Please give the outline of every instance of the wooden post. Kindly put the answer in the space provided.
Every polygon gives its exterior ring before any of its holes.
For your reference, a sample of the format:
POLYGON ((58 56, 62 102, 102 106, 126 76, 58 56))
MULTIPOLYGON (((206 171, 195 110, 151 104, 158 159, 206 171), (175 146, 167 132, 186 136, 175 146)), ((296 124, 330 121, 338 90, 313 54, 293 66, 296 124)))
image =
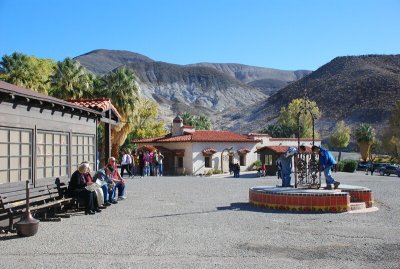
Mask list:
POLYGON ((104 132, 104 149, 105 151, 104 153, 105 159, 106 164, 108 160, 111 156, 111 124, 109 123, 105 123, 104 132))

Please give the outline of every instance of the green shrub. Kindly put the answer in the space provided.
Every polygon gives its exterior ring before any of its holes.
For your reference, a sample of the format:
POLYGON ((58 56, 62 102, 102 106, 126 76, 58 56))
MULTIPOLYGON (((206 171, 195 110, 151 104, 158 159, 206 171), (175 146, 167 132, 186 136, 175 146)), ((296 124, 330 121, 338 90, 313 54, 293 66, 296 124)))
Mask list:
POLYGON ((343 171, 345 161, 343 160, 339 162, 336 164, 337 171, 343 171))
POLYGON ((215 169, 214 171, 213 169, 213 174, 222 174, 222 171, 217 169, 215 169))
POLYGON ((260 160, 257 160, 253 163, 252 167, 253 166, 255 170, 256 168, 256 170, 261 168, 262 163, 261 162, 260 160))
POLYGON ((342 171, 345 172, 347 172, 354 173, 357 167, 357 161, 351 160, 345 160, 342 162, 344 162, 342 171))
POLYGON ((208 170, 206 174, 207 176, 211 176, 213 173, 213 169, 209 169, 211 170, 208 170))

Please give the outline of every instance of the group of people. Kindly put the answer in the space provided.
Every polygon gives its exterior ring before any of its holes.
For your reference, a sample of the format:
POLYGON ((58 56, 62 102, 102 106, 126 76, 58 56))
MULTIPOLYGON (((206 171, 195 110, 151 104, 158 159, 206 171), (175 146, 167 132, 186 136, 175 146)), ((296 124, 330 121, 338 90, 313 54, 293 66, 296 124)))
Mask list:
MULTIPOLYGON (((337 163, 333 156, 328 150, 321 146, 313 145, 311 149, 313 153, 319 155, 319 164, 320 170, 324 172, 326 182, 326 186, 325 188, 329 190, 333 188, 337 189, 340 183, 333 178, 331 172, 333 166, 337 163)), ((298 150, 296 147, 289 147, 287 151, 278 159, 276 163, 278 171, 278 179, 281 178, 282 180, 282 187, 292 187, 291 183, 292 159, 293 156, 298 153, 301 154, 306 152, 306 147, 303 145, 301 145, 298 150)))
POLYGON ((240 176, 240 167, 238 163, 236 163, 230 162, 229 165, 229 171, 231 175, 233 172, 234 178, 239 178, 240 176))
POLYGON ((122 150, 121 171, 121 175, 123 178, 125 170, 128 173, 129 177, 133 177, 136 175, 140 176, 140 178, 147 176, 163 176, 164 172, 164 168, 163 164, 164 160, 164 155, 158 150, 151 151, 145 150, 139 150, 138 154, 134 151, 130 152, 125 149, 122 150))
POLYGON ((117 204, 119 200, 126 200, 125 181, 117 169, 115 157, 110 157, 108 160, 107 165, 97 171, 92 178, 89 163, 85 161, 81 163, 76 171, 72 175, 68 187, 69 195, 82 199, 85 205, 85 215, 91 215, 102 212, 101 211, 100 207, 105 208, 113 204, 117 204))
POLYGON ((115 157, 110 157, 106 165, 97 171, 92 178, 89 163, 85 161, 80 164, 77 169, 72 175, 69 183, 68 190, 69 194, 84 201, 85 207, 85 214, 90 215, 101 212, 101 208, 105 208, 113 204, 117 204, 119 200, 124 200, 126 197, 124 173, 127 172, 130 178, 140 174, 141 178, 145 176, 163 176, 163 162, 164 156, 157 150, 152 151, 144 150, 139 150, 137 155, 135 151, 130 152, 124 148, 121 152, 122 157, 121 162, 121 169, 119 174, 117 167, 115 157))

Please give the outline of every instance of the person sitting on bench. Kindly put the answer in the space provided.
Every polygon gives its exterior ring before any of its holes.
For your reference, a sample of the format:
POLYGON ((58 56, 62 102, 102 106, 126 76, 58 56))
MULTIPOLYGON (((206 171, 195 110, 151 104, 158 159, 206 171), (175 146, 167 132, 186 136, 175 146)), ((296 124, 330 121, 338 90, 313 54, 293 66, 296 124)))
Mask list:
POLYGON ((104 205, 107 206, 118 203, 115 199, 116 184, 114 183, 112 179, 112 175, 114 172, 114 168, 110 166, 106 166, 103 168, 98 170, 95 174, 93 178, 94 181, 100 185, 103 191, 104 195, 104 205))
POLYGON ((88 162, 84 162, 79 165, 78 169, 72 175, 69 184, 68 188, 70 194, 78 198, 82 198, 85 203, 85 215, 89 214, 92 215, 96 212, 101 212, 98 203, 96 193, 93 191, 89 191, 86 187, 94 184, 90 175, 88 172, 90 170, 88 162))
MULTIPOLYGON (((111 175, 112 179, 115 184, 116 188, 116 190, 118 190, 118 200, 125 200, 126 198, 125 183, 125 179, 123 179, 118 171, 116 164, 116 160, 114 157, 110 157, 108 160, 108 162, 107 166, 114 169, 114 171, 111 175)), ((115 196, 111 198, 114 200, 116 198, 115 196)), ((116 192, 116 191, 114 192, 115 194, 116 192)))

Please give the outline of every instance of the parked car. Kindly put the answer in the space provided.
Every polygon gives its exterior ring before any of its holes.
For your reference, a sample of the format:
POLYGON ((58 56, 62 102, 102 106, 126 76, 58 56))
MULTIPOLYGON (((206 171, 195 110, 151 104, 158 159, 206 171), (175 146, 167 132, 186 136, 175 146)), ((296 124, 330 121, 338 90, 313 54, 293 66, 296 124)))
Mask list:
POLYGON ((380 167, 378 171, 380 175, 388 175, 388 176, 393 174, 398 176, 399 178, 400 176, 400 168, 396 166, 392 165, 385 165, 387 166, 380 167))
POLYGON ((361 171, 365 171, 366 169, 370 170, 371 164, 370 162, 359 162, 357 166, 357 170, 361 171))
POLYGON ((373 163, 374 172, 375 171, 379 171, 381 168, 386 166, 390 164, 384 163, 373 163))

